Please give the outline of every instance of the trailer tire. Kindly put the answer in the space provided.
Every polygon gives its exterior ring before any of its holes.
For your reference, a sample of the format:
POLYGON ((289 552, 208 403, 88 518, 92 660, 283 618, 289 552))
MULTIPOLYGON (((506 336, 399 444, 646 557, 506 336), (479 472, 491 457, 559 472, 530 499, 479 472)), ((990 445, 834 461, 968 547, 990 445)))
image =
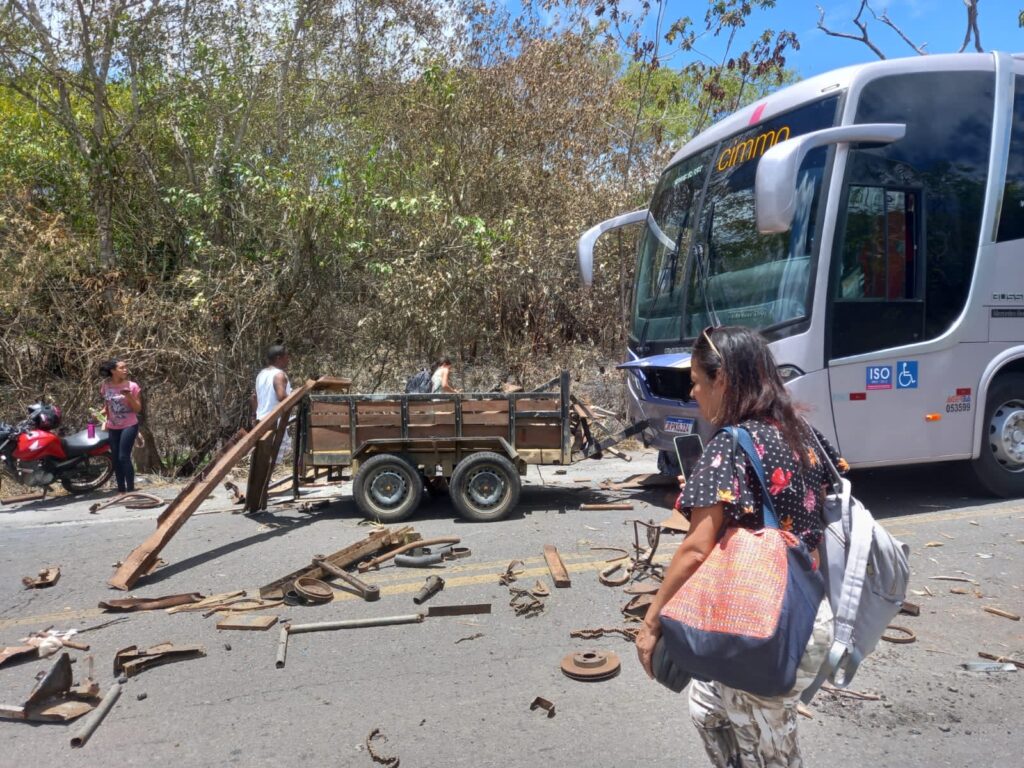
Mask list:
POLYGON ((353 483, 353 497, 359 509, 367 518, 386 523, 400 522, 410 516, 420 504, 423 494, 423 479, 418 469, 404 456, 384 453, 372 456, 360 466, 353 483))
POLYGON ((458 463, 453 473, 450 485, 450 495, 455 508, 463 518, 477 522, 485 522, 501 520, 518 504, 521 487, 519 474, 512 462, 506 457, 494 452, 486 451, 470 455, 458 463))
POLYGON ((1024 496, 1024 374, 1014 373, 1000 375, 992 383, 987 394, 980 456, 971 463, 975 475, 985 489, 997 497, 1012 498, 1024 496))

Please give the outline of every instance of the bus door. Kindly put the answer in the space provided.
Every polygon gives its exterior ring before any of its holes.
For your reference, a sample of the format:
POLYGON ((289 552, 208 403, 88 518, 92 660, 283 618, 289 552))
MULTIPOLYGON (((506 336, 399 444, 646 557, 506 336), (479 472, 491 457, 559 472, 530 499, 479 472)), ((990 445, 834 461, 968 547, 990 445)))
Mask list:
POLYGON ((828 370, 837 437, 848 460, 857 463, 903 459, 918 456, 926 446, 927 431, 908 417, 924 408, 921 358, 892 358, 886 350, 922 341, 924 334, 924 308, 919 215, 922 195, 919 189, 857 184, 847 188, 846 217, 841 258, 833 286, 831 338, 833 357, 828 370), (856 354, 857 362, 843 360, 856 354))

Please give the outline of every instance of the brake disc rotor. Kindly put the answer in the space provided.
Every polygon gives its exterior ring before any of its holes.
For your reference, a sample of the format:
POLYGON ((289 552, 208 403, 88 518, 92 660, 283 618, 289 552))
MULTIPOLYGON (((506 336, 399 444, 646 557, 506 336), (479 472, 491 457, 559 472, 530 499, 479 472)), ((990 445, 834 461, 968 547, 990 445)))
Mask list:
POLYGON ((294 589, 297 594, 311 603, 323 603, 330 602, 333 598, 333 592, 330 586, 321 580, 305 576, 296 579, 293 583, 294 589))
POLYGON ((571 653, 564 657, 561 663, 561 668, 564 674, 573 679, 584 681, 598 681, 608 679, 618 674, 621 665, 617 654, 610 651, 584 651, 571 653))

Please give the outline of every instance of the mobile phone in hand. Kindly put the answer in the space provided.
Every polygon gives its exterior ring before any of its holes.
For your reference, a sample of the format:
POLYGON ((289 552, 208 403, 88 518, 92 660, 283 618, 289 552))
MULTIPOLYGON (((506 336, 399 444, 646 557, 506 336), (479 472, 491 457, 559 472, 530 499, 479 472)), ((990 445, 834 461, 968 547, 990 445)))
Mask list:
POLYGON ((678 435, 673 437, 673 441, 680 473, 684 478, 688 478, 703 452, 704 448, 702 440, 699 434, 678 435))

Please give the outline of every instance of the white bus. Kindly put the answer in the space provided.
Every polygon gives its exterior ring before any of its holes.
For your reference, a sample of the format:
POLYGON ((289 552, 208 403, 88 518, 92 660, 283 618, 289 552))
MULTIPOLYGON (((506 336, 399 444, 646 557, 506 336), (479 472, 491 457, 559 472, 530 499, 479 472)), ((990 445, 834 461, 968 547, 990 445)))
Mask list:
POLYGON ((997 53, 940 55, 883 61, 842 69, 802 81, 737 112, 694 138, 677 153, 656 186, 649 208, 618 216, 590 229, 579 240, 578 257, 584 283, 593 281, 593 244, 602 233, 631 224, 644 224, 638 248, 629 332, 628 397, 632 417, 651 420, 645 438, 671 466, 671 435, 694 429, 698 410, 690 397, 689 348, 706 325, 740 324, 758 329, 768 340, 795 399, 809 407, 811 421, 836 443, 851 465, 865 467, 968 459, 985 487, 997 496, 1024 496, 1024 56, 997 53))

